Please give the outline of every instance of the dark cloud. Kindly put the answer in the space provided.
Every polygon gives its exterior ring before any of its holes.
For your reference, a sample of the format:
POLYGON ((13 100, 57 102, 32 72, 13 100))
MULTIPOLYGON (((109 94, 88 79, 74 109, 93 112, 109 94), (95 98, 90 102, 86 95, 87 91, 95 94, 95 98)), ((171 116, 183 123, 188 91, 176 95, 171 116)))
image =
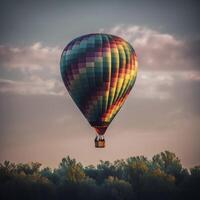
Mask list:
POLYGON ((37 0, 33 1, 29 0, 1 0, 0 15, 0 23, 1 31, 0 44, 16 44, 25 45, 30 44, 36 41, 42 41, 49 45, 63 45, 64 42, 84 33, 92 32, 96 32, 100 27, 104 27, 108 28, 120 23, 133 24, 138 24, 142 26, 147 26, 154 28, 161 28, 163 32, 176 33, 174 34, 190 38, 199 35, 199 1, 193 0, 184 0, 184 4, 181 0, 168 1, 160 0, 152 0, 147 2, 146 0, 122 0, 97 1, 87 0, 83 1, 79 0, 74 1, 72 0, 45 0, 41 1, 37 0))
POLYGON ((200 50, 200 39, 196 39, 196 40, 187 41, 185 44, 185 48, 183 49, 183 53, 185 56, 185 60, 191 60, 190 66, 187 67, 195 68, 199 70, 200 70, 200 58, 199 54, 200 50))

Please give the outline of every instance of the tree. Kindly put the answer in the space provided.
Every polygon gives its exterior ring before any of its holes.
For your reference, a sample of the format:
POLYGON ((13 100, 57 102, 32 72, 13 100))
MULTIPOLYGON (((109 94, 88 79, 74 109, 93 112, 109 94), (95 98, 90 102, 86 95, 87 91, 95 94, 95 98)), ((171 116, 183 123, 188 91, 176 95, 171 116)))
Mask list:
POLYGON ((2 164, 0 164, 0 181, 1 183, 5 182, 10 179, 11 179, 11 178, 14 174, 16 170, 16 166, 15 164, 8 161, 4 161, 4 163, 2 164))
POLYGON ((200 192, 199 188, 200 184, 200 166, 196 166, 190 169, 190 175, 189 175, 180 183, 178 197, 177 195, 177 199, 183 200, 190 199, 200 199, 200 192))
POLYGON ((126 160, 117 160, 113 162, 106 161, 102 161, 96 166, 92 165, 85 167, 74 159, 72 159, 68 156, 62 159, 57 169, 52 169, 48 167, 42 168, 41 164, 37 162, 16 164, 8 161, 6 161, 0 165, 0 199, 13 200, 23 199, 36 200, 41 200, 45 199, 52 200, 63 200, 67 199, 72 200, 102 200, 106 199, 113 200, 161 200, 175 200, 200 199, 199 184, 200 186, 200 166, 193 167, 189 171, 183 168, 179 159, 175 154, 168 151, 166 151, 156 155, 150 160, 143 156, 131 157, 126 160))
POLYGON ((16 172, 19 174, 34 175, 39 175, 40 167, 43 165, 40 163, 36 162, 32 162, 29 164, 23 164, 21 163, 16 166, 16 172))
POLYGON ((86 178, 83 167, 81 163, 77 163, 75 159, 71 159, 68 155, 66 158, 63 158, 61 164, 60 162, 59 168, 56 172, 60 177, 61 179, 66 180, 70 182, 78 183, 86 178))
POLYGON ((126 181, 122 180, 119 179, 115 177, 109 176, 105 181, 103 185, 103 199, 116 200, 130 200, 130 199, 134 200, 135 198, 132 188, 131 184, 126 181))
POLYGON ((127 159, 127 164, 128 176, 128 180, 131 184, 133 188, 133 190, 136 194, 138 199, 140 199, 140 195, 142 186, 141 184, 142 184, 141 180, 143 175, 144 176, 147 173, 149 169, 148 168, 148 159, 143 156, 139 156, 141 157, 131 157, 127 159))
POLYGON ((126 162, 122 159, 120 160, 118 160, 114 161, 115 175, 117 177, 120 179, 128 180, 127 179, 128 175, 126 162))
POLYGON ((163 171, 167 174, 174 176, 176 179, 176 184, 179 184, 184 178, 184 177, 188 175, 188 173, 187 169, 183 169, 179 158, 173 153, 169 151, 164 151, 166 152, 161 152, 161 153, 154 156, 153 157, 152 159, 154 164, 163 171))

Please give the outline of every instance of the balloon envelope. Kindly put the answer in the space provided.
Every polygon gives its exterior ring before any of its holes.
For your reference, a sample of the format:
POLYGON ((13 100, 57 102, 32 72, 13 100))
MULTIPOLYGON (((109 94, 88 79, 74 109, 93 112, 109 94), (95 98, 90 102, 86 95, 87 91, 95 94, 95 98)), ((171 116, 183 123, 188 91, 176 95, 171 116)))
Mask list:
POLYGON ((138 68, 137 60, 135 52, 131 45, 120 37, 106 34, 101 34, 90 34, 79 37, 70 42, 65 48, 61 56, 60 68, 63 81, 69 93, 76 104, 90 124, 95 128, 98 134, 103 135, 111 122, 118 112, 128 96, 135 82, 138 68))

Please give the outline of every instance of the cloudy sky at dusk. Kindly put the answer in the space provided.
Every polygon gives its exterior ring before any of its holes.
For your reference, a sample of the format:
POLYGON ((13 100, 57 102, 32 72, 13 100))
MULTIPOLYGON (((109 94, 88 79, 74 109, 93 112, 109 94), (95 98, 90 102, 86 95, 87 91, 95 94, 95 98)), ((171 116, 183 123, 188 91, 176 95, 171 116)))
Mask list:
POLYGON ((191 167, 200 163, 200 55, 200 30, 199 15, 200 1, 160 1, 152 0, 146 1, 142 0, 78 1, 66 1, 46 0, 42 1, 20 0, 0 0, 0 98, 0 162, 7 160, 18 162, 38 161, 46 165, 55 167, 65 155, 70 155, 86 165, 95 164, 100 160, 114 160, 131 156, 144 155, 148 157, 165 150, 169 150, 176 153, 185 167, 191 167), (96 132, 91 128, 70 97, 61 80, 59 64, 62 49, 73 39, 84 34, 97 32, 109 33, 120 36, 128 41, 133 45, 139 60, 139 71, 135 86, 124 106, 115 118, 106 132, 106 149, 95 149, 93 140, 96 132))

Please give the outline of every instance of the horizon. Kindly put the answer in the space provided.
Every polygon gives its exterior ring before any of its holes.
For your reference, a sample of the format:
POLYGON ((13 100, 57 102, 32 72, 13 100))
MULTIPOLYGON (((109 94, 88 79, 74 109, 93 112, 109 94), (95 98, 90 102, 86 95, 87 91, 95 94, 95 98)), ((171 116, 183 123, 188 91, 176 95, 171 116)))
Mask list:
POLYGON ((147 161, 151 162, 153 161, 153 157, 157 155, 161 155, 161 153, 165 153, 168 152, 175 155, 177 159, 179 159, 183 169, 187 169, 188 171, 188 172, 192 169, 196 167, 199 167, 199 165, 195 165, 190 167, 189 168, 183 165, 181 160, 175 153, 168 150, 165 150, 161 152, 157 152, 156 154, 151 156, 152 157, 147 157, 143 155, 138 155, 132 156, 125 158, 119 158, 111 161, 111 160, 100 160, 96 162, 98 163, 91 163, 85 164, 73 157, 71 157, 68 155, 63 156, 57 164, 58 165, 53 166, 43 165, 43 163, 36 161, 38 160, 31 161, 31 160, 27 162, 14 162, 11 160, 4 160, 0 162, 0 164, 4 165, 7 161, 11 164, 19 165, 22 164, 26 164, 31 165, 33 163, 37 163, 41 164, 40 169, 46 169, 44 168, 49 167, 52 171, 59 168, 61 163, 63 159, 70 158, 71 160, 75 159, 76 163, 80 163, 81 164, 83 168, 88 168, 86 167, 94 166, 96 169, 100 163, 101 165, 101 162, 107 162, 107 161, 111 164, 114 164, 116 160, 117 161, 123 161, 127 162, 130 158, 139 158, 139 159, 143 158, 147 159, 147 161))

